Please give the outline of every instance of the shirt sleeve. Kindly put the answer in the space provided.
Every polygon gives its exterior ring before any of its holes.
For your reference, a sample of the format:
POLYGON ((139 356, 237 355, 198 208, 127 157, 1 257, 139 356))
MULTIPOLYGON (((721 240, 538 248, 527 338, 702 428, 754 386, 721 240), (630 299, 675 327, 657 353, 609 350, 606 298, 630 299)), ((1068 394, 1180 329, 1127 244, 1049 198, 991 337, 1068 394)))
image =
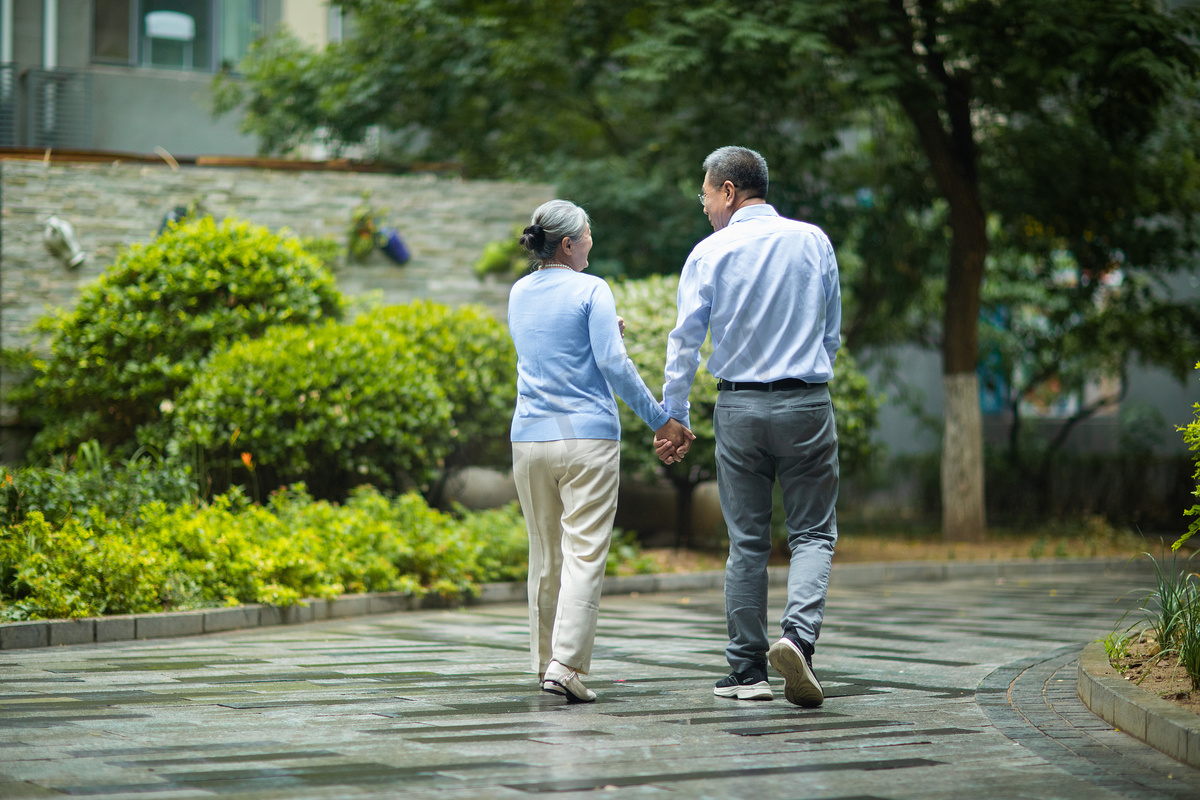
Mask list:
POLYGON ((619 330, 613 294, 606 283, 599 281, 593 296, 588 318, 590 342, 594 358, 602 374, 616 393, 653 431, 668 423, 669 417, 648 389, 626 351, 619 330))
POLYGON ((682 271, 677 296, 677 323, 668 340, 663 401, 667 414, 690 428, 689 404, 688 397, 701 360, 700 349, 708 332, 712 298, 712 287, 703 280, 700 262, 689 258, 682 271))
POLYGON ((835 255, 831 244, 826 238, 825 243, 824 285, 825 291, 825 316, 826 326, 823 339, 823 344, 829 359, 830 367, 834 366, 837 352, 840 348, 841 342, 840 328, 842 311, 841 306, 839 273, 835 255))

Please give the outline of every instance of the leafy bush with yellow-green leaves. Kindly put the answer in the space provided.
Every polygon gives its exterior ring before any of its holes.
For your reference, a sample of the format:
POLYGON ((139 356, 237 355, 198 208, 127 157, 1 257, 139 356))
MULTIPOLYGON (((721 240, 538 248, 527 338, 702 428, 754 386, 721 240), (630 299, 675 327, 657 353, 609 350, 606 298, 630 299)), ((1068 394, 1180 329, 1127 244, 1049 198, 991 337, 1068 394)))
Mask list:
POLYGON ((527 567, 527 540, 523 521, 515 505, 491 511, 462 513, 461 519, 431 508, 415 493, 389 499, 370 486, 359 487, 342 506, 312 499, 300 484, 276 492, 265 505, 252 504, 237 490, 218 497, 209 505, 149 503, 132 519, 68 517, 55 525, 35 509, 16 522, 0 527, 0 619, 56 618, 163 611, 254 602, 288 605, 307 597, 330 597, 346 593, 393 591, 455 595, 476 591, 482 582, 524 579, 527 567))
MULTIPOLYGON (((1195 454, 1196 471, 1193 476, 1196 486, 1193 495, 1200 501, 1200 403, 1195 403, 1194 408, 1194 416, 1192 421, 1185 426, 1181 427, 1184 442, 1188 445, 1191 452, 1195 454)), ((1185 516, 1190 516, 1195 518, 1190 524, 1187 532, 1174 543, 1173 549, 1178 550, 1187 540, 1200 531, 1200 502, 1184 511, 1185 516)), ((1197 362, 1195 369, 1200 370, 1200 362, 1197 362)))
POLYGON ((20 411, 23 422, 41 426, 32 444, 32 458, 73 451, 79 444, 95 438, 107 449, 130 454, 141 444, 162 445, 166 437, 161 416, 177 392, 186 387, 210 354, 243 337, 254 337, 275 326, 310 324, 342 314, 343 301, 330 272, 290 235, 230 219, 219 224, 207 217, 170 227, 151 242, 126 248, 96 282, 84 288, 74 309, 44 317, 35 328, 48 343, 48 354, 9 355, 30 369, 27 377, 6 399, 20 411))

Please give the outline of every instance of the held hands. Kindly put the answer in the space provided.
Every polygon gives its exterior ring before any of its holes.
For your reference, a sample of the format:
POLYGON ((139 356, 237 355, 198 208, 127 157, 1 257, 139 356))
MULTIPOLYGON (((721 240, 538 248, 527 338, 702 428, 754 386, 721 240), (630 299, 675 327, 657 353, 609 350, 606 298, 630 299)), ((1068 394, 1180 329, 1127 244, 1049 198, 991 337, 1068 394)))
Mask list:
POLYGON ((692 441, 696 438, 694 434, 680 422, 672 418, 655 432, 654 446, 659 459, 665 464, 670 465, 681 461, 690 448, 692 441))

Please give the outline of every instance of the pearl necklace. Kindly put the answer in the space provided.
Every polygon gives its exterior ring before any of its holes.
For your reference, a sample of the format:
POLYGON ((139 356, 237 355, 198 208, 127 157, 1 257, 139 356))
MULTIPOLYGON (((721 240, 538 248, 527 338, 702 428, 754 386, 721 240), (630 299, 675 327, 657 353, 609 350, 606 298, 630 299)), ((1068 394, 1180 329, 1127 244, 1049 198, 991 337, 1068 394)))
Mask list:
POLYGON ((561 268, 570 270, 574 271, 574 268, 568 265, 556 263, 548 263, 543 265, 538 269, 553 268, 561 268))

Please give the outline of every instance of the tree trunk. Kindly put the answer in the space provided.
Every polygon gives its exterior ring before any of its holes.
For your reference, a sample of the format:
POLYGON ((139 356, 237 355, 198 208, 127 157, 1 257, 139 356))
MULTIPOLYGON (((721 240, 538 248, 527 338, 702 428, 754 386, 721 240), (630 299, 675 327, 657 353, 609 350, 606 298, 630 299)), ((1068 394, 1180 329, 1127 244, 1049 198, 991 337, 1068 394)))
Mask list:
MULTIPOLYGON (((913 123, 939 189, 948 204, 952 235, 944 307, 942 352, 945 405, 942 469, 943 535, 945 541, 982 541, 986 536, 984 490, 982 426, 976 370, 978 363, 978 325, 981 303, 980 294, 988 248, 986 218, 981 199, 976 168, 976 155, 971 128, 968 88, 943 75, 948 116, 952 124, 950 132, 944 128, 937 108, 936 93, 914 89, 901 95, 900 102, 913 123)), ((944 72, 937 61, 935 72, 944 72)))
POLYGON ((954 542, 983 541, 986 537, 986 523, 984 507, 984 487, 982 418, 980 409, 977 377, 974 372, 943 375, 945 410, 941 479, 942 493, 942 528, 944 540, 954 542))
POLYGON ((942 468, 943 540, 954 542, 983 541, 986 537, 986 519, 984 501, 983 436, 977 373, 978 357, 978 325, 981 303, 981 288, 987 251, 986 218, 982 210, 977 185, 971 180, 947 181, 956 191, 948 192, 952 240, 944 308, 943 337, 943 381, 945 404, 942 468))
POLYGON ((692 510, 695 485, 686 478, 674 481, 676 490, 676 540, 675 545, 677 549, 684 545, 691 546, 692 542, 692 510))

